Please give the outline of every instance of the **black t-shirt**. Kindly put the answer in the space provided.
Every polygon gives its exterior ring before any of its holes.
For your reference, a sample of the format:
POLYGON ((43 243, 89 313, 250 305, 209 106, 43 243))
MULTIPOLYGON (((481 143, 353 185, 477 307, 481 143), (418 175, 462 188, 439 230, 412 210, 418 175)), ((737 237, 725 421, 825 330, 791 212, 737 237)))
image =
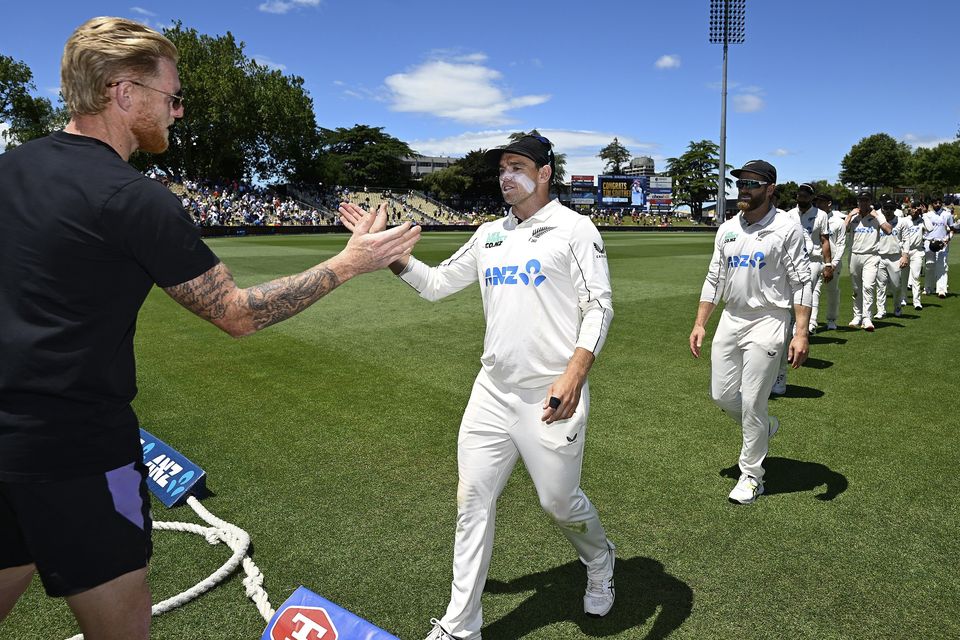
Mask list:
POLYGON ((58 132, 0 155, 0 481, 45 481, 103 472, 141 458, 138 423, 130 404, 136 394, 133 340, 138 312, 153 283, 165 288, 193 279, 215 266, 219 260, 205 244, 174 194, 159 183, 140 174, 107 145, 93 138, 58 132))

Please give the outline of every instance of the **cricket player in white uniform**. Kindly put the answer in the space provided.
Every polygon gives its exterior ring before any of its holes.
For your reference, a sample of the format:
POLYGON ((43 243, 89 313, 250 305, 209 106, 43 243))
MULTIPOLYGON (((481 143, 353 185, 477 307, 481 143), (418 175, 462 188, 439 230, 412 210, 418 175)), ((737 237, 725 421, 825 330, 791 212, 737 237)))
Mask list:
POLYGON ((731 173, 737 178, 739 214, 718 227, 713 254, 702 289, 695 323, 689 338, 690 349, 695 359, 700 357, 707 321, 722 298, 725 304, 712 344, 711 359, 711 396, 714 402, 742 428, 743 442, 739 460, 741 474, 729 497, 731 501, 749 505, 763 492, 763 461, 768 452, 769 440, 779 428, 779 420, 768 415, 768 399, 789 327, 791 306, 796 314, 796 328, 788 348, 790 361, 795 369, 806 360, 809 349, 808 330, 811 307, 812 288, 803 230, 788 217, 778 213, 770 202, 776 186, 776 168, 762 160, 753 160, 731 173))
POLYGON ((852 235, 850 270, 854 294, 853 318, 848 326, 866 329, 869 333, 875 330, 871 312, 879 263, 878 247, 881 229, 887 233, 891 232, 891 227, 881 212, 872 208, 872 197, 869 191, 861 191, 858 197, 858 207, 851 210, 845 218, 845 226, 852 235))
POLYGON ((878 245, 879 260, 876 293, 876 310, 875 319, 882 319, 886 314, 887 285, 889 282, 891 295, 894 299, 894 316, 900 317, 902 308, 900 294, 902 274, 901 269, 909 263, 909 254, 906 244, 905 232, 907 228, 903 217, 896 216, 896 209, 895 202, 891 199, 887 199, 881 204, 882 211, 892 229, 888 232, 881 230, 878 245))
POLYGON ((824 268, 826 272, 826 266, 830 266, 831 278, 823 277, 822 292, 826 294, 827 301, 826 308, 827 330, 837 330, 837 321, 839 314, 839 283, 842 270, 842 261, 846 245, 846 238, 845 215, 832 209, 832 197, 828 194, 817 194, 815 201, 818 208, 826 212, 828 216, 829 239, 831 260, 824 268))
POLYGON ((930 210, 923 215, 925 247, 925 293, 930 294, 935 291, 939 298, 945 298, 948 291, 948 258, 949 244, 953 236, 952 226, 954 222, 951 210, 943 207, 941 198, 936 198, 931 202, 930 210))
POLYGON ((811 278, 813 284, 812 307, 809 330, 812 334, 817 328, 817 320, 822 283, 831 281, 834 275, 830 242, 830 234, 828 213, 813 205, 815 193, 814 186, 808 183, 799 184, 797 195, 797 205, 787 213, 796 213, 805 234, 809 255, 811 278))
POLYGON ((905 245, 908 254, 907 263, 903 265, 903 269, 909 267, 909 274, 907 278, 901 277, 900 302, 901 307, 907 305, 906 294, 906 288, 910 289, 912 302, 915 310, 922 310, 920 276, 924 261, 924 242, 923 238, 924 230, 922 216, 925 210, 924 206, 919 203, 909 208, 910 215, 902 217, 902 223, 905 227, 903 233, 905 245))
MULTIPOLYGON (((833 277, 832 267, 824 269, 824 258, 829 263, 831 258, 829 242, 829 226, 825 212, 812 205, 815 189, 810 183, 803 183, 798 187, 797 199, 798 205, 784 212, 778 208, 778 214, 787 216, 804 231, 805 249, 810 262, 811 278, 813 290, 813 304, 810 318, 809 333, 813 334, 817 327, 816 321, 820 292, 822 283, 821 274, 825 274, 824 278, 829 279, 833 277)), ((787 391, 787 375, 789 367, 788 357, 789 343, 794 332, 795 320, 792 313, 790 330, 786 336, 781 355, 780 367, 771 391, 772 395, 784 395, 787 391)))
POLYGON ((427 639, 480 638, 482 623, 481 599, 492 553, 496 503, 519 457, 523 459, 543 507, 574 547, 587 570, 587 587, 583 602, 585 614, 597 617, 608 614, 614 602, 614 545, 609 541, 594 507, 579 486, 590 397, 587 375, 606 338, 613 314, 607 258, 601 237, 591 220, 549 198, 554 156, 549 140, 531 135, 486 155, 489 162, 498 169, 503 198, 512 208, 504 218, 481 225, 466 244, 437 267, 430 267, 411 256, 390 267, 427 300, 437 300, 480 281, 486 326, 482 364, 461 423, 458 442, 458 506, 451 598, 444 617, 436 621, 427 639))

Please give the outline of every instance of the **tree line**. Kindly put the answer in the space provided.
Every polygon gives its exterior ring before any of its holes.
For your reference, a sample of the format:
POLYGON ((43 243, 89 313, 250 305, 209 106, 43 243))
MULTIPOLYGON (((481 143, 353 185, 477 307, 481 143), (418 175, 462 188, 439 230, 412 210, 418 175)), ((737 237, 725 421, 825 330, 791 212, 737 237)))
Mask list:
MULTIPOLYGON (((417 154, 408 144, 384 132, 383 128, 359 124, 349 128, 325 128, 317 125, 313 102, 300 78, 259 64, 244 53, 245 44, 228 32, 222 36, 209 36, 178 22, 163 32, 180 50, 179 70, 186 100, 185 116, 172 128, 169 152, 156 157, 137 154, 130 161, 141 169, 155 165, 171 176, 223 178, 282 183, 361 185, 386 188, 411 186, 411 175, 403 159, 417 154)), ((908 186, 921 196, 960 191, 960 139, 916 150, 882 132, 861 139, 842 159, 838 184, 817 183, 842 206, 853 201, 853 189, 870 188, 879 193, 895 193, 908 186)), ((31 70, 23 63, 0 53, 0 122, 8 123, 3 135, 9 147, 64 127, 69 117, 62 104, 37 95, 31 70)), ((720 151, 714 141, 691 141, 683 155, 668 159, 664 173, 674 179, 674 203, 689 206, 694 219, 701 219, 704 203, 716 201, 720 151)), ((461 198, 472 200, 500 197, 497 179, 484 160, 484 149, 472 150, 448 168, 425 175, 419 185, 442 199, 461 198)), ((616 138, 598 152, 608 173, 620 173, 630 162, 630 151, 616 138)), ((796 183, 781 184, 781 203, 793 201, 796 183)), ((556 155, 557 183, 565 176, 565 154, 556 155)), ((526 132, 514 132, 509 138, 516 140, 526 132)))

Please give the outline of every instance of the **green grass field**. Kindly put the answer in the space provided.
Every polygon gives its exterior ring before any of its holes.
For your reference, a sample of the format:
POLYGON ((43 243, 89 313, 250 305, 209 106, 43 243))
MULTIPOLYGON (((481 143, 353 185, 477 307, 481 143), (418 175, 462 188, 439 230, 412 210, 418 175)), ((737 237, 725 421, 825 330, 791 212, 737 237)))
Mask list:
MULTIPOLYGON (((618 548, 617 605, 607 618, 593 621, 581 612, 584 577, 571 548, 540 509, 527 473, 519 465, 499 502, 496 544, 484 602, 486 640, 608 638, 960 638, 960 451, 957 446, 958 296, 925 299, 925 310, 878 322, 875 334, 843 328, 813 337, 810 364, 790 374, 787 396, 770 402, 783 424, 767 460, 766 494, 750 507, 727 502, 740 444, 740 430, 713 405, 708 396, 709 357, 695 362, 686 345, 713 235, 606 233, 617 317, 592 375, 592 413, 582 482, 618 548)), ((159 290, 152 291, 140 316, 137 341, 140 394, 135 405, 144 426, 205 468, 213 495, 203 501, 211 512, 249 531, 274 607, 301 583, 406 640, 422 638, 447 606, 455 516, 457 427, 478 367, 484 329, 477 286, 437 303, 429 304, 387 272, 354 279, 300 316, 237 342, 181 309, 159 290)), ((243 592, 240 574, 183 608, 154 619, 153 637, 164 640, 257 639, 266 625, 243 592)), ((210 240, 243 286, 303 269, 338 252, 345 236, 298 236, 210 240)), ((226 560, 230 551, 188 534, 156 531, 151 580, 156 601, 190 587, 226 560)), ((46 598, 37 580, 2 627, 0 637, 20 640, 64 638, 78 632, 64 602, 46 598)), ((456 250, 466 233, 425 235, 415 253, 433 265, 456 250)), ((155 519, 199 521, 188 506, 168 510, 155 500, 155 519)), ((850 320, 849 274, 844 272, 840 322, 850 320)))

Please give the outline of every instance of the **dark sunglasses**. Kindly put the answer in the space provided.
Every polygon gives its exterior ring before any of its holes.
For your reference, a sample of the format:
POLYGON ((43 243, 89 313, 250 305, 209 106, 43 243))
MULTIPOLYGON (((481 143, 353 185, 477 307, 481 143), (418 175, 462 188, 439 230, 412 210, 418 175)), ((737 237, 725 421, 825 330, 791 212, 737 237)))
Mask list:
POLYGON ((134 80, 121 80, 106 84, 108 88, 116 87, 123 82, 129 82, 134 85, 160 93, 170 98, 171 107, 176 110, 180 109, 184 105, 185 99, 182 94, 182 90, 177 92, 176 94, 171 94, 152 87, 134 80))
POLYGON ((765 186, 771 184, 768 182, 764 182, 756 180, 742 179, 735 181, 735 185, 738 189, 747 190, 751 190, 756 189, 762 186, 765 186))

